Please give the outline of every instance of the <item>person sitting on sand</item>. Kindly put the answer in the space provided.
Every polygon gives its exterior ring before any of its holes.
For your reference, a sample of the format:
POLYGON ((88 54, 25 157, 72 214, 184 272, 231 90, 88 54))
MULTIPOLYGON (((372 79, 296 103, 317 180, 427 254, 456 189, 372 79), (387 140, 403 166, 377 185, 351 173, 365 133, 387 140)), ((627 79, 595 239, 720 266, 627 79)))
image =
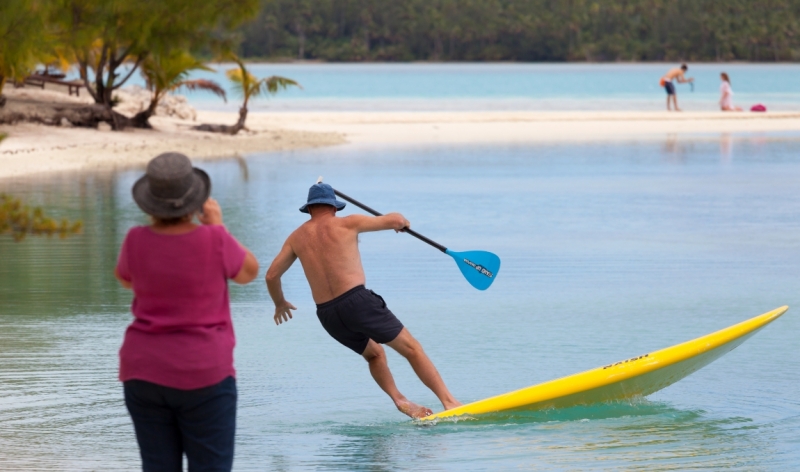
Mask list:
POLYGON ((220 205, 210 196, 210 179, 204 171, 193 167, 187 156, 177 153, 164 153, 150 160, 145 174, 132 186, 133 199, 152 219, 151 225, 133 227, 125 237, 114 273, 121 285, 133 291, 132 311, 134 318, 126 331, 120 353, 119 379, 123 382, 125 404, 131 417, 140 451, 143 471, 181 471, 184 452, 190 470, 230 471, 233 464, 237 393, 233 356, 235 342, 229 303, 228 279, 240 284, 250 283, 258 274, 258 262, 251 252, 237 242, 223 225, 220 205), (192 222, 196 215, 201 225, 192 222))
POLYGON ((721 79, 720 94, 721 92, 720 105, 722 111, 742 111, 741 107, 734 106, 732 102, 732 98, 733 92, 730 84, 730 80, 728 74, 723 71, 720 75, 721 79))
POLYGON ((667 94, 667 110, 671 111, 670 99, 672 99, 675 111, 681 111, 678 106, 676 92, 673 80, 677 81, 679 83, 689 83, 693 82, 694 78, 686 78, 684 74, 688 70, 688 66, 686 64, 682 64, 679 68, 674 68, 668 71, 660 80, 660 86, 664 87, 667 94))
POLYGON ((432 409, 410 402, 397 388, 389 368, 382 344, 387 344, 407 359, 422 382, 436 394, 446 410, 462 405, 450 393, 437 370, 419 343, 388 308, 382 297, 365 287, 365 276, 358 247, 359 233, 394 229, 397 233, 411 225, 399 212, 377 217, 358 215, 337 217, 336 212, 344 208, 346 203, 337 200, 333 189, 329 184, 317 183, 310 188, 307 203, 300 208, 301 212, 310 213, 310 218, 290 235, 268 270, 266 277, 267 288, 275 306, 274 319, 277 325, 290 319, 296 307, 285 299, 281 284, 281 277, 299 257, 316 305, 318 318, 329 335, 346 347, 363 356, 368 363, 371 375, 383 391, 387 393, 400 411, 413 418, 419 418, 432 414, 432 409))

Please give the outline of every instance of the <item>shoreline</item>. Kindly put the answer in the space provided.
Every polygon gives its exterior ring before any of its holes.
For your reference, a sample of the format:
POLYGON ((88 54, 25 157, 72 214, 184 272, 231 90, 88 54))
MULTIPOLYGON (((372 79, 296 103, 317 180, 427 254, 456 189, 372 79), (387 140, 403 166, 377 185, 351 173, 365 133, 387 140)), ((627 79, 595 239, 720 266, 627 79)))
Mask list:
MULTIPOLYGON (((258 128, 276 128, 342 134, 350 144, 405 145, 414 144, 457 144, 544 143, 666 139, 674 135, 695 136, 711 133, 727 134, 800 132, 800 112, 772 112, 766 113, 738 112, 688 112, 572 111, 556 112, 534 111, 480 111, 476 112, 301 112, 255 113, 248 117, 248 124, 258 128)), ((198 115, 204 121, 218 121, 232 115, 227 112, 199 111, 198 115)))
POLYGON ((117 132, 79 128, 47 126, 27 123, 0 126, 0 132, 9 134, 0 146, 0 180, 43 173, 73 170, 98 170, 141 166, 161 152, 177 150, 196 160, 222 159, 246 154, 349 144, 396 146, 436 144, 523 144, 635 140, 661 140, 682 137, 699 137, 705 134, 778 133, 800 131, 800 112, 739 113, 707 112, 632 112, 626 111, 514 112, 504 111, 456 112, 250 112, 247 122, 250 131, 231 136, 189 130, 190 126, 200 123, 234 123, 238 114, 230 112, 197 111, 197 121, 157 116, 152 118, 153 130, 136 129, 117 132))
MULTIPOLYGON (((298 130, 250 128, 250 132, 244 131, 235 136, 194 131, 188 128, 201 122, 159 117, 152 117, 153 130, 129 129, 119 132, 84 128, 58 127, 27 123, 11 125, 0 125, 0 132, 9 135, 0 145, 0 181, 20 177, 66 171, 84 171, 124 169, 143 166, 153 157, 163 152, 176 151, 186 154, 194 161, 205 161, 240 157, 246 154, 339 145, 346 142, 342 134, 298 130)), ((234 123, 236 119, 223 121, 234 123)))

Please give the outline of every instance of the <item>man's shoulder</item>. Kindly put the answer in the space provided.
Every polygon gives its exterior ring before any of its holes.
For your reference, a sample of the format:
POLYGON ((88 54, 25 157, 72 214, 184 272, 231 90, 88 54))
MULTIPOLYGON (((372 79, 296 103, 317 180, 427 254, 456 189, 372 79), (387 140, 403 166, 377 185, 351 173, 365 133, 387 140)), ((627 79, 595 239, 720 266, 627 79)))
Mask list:
POLYGON ((289 241, 297 237, 308 229, 309 222, 305 222, 298 227, 288 236, 287 241, 289 241))

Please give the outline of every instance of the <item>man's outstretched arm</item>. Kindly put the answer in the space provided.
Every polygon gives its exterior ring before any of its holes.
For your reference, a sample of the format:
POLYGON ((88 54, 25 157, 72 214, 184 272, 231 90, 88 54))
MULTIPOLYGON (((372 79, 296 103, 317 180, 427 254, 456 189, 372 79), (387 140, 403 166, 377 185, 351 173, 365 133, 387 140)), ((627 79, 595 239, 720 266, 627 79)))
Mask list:
POLYGON ((360 233, 365 232, 369 232, 393 229, 398 232, 410 227, 410 223, 401 213, 390 213, 385 215, 374 217, 362 215, 352 215, 345 217, 347 224, 360 233))
POLYGON ((297 257, 287 240, 279 253, 273 261, 266 274, 266 284, 270 295, 275 305, 274 321, 279 324, 292 318, 291 310, 296 310, 296 307, 286 300, 282 290, 281 277, 291 266, 297 257))

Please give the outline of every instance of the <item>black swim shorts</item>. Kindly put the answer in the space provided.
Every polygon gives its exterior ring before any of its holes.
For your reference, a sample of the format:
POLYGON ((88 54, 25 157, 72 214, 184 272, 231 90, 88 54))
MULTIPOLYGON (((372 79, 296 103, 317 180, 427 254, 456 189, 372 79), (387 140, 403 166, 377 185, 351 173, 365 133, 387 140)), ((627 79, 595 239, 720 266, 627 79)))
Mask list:
POLYGON ((667 95, 674 95, 675 93, 675 89, 674 84, 670 81, 666 81, 664 87, 666 91, 667 95))
POLYGON ((361 284, 330 301, 317 305, 317 315, 322 325, 331 337, 358 354, 362 354, 366 348, 370 339, 383 344, 390 342, 396 338, 404 326, 387 307, 384 299, 361 284))

